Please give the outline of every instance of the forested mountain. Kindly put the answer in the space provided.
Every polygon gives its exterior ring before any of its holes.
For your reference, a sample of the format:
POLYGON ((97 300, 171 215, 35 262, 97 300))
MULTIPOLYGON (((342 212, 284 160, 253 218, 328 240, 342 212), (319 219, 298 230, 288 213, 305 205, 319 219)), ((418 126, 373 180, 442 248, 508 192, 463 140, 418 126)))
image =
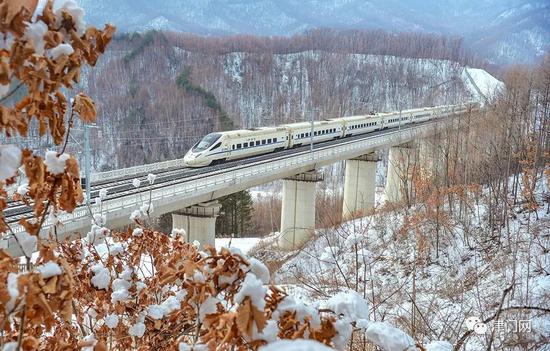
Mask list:
POLYGON ((328 27, 334 28, 381 29, 397 32, 408 31, 432 32, 468 37, 468 44, 495 63, 528 63, 541 57, 550 45, 550 8, 546 0, 462 0, 458 1, 446 0, 401 1, 395 0, 340 0, 336 1, 292 0, 239 0, 229 1, 211 0, 189 1, 164 0, 160 3, 141 0, 121 0, 117 1, 93 0, 82 0, 81 4, 86 9, 89 21, 99 24, 108 21, 116 23, 121 32, 143 31, 150 29, 171 30, 207 34, 291 35, 311 28, 328 27))
POLYGON ((465 54, 460 40, 453 40, 431 35, 395 35, 380 33, 316 31, 298 37, 269 39, 253 37, 207 38, 175 33, 150 32, 144 35, 132 35, 115 41, 95 70, 84 75, 82 86, 98 101, 99 129, 92 132, 95 153, 94 166, 97 170, 123 167, 181 157, 196 140, 210 132, 229 128, 265 126, 308 119, 313 107, 316 119, 378 111, 389 111, 469 100, 472 92, 464 77, 463 66, 472 60, 465 54))

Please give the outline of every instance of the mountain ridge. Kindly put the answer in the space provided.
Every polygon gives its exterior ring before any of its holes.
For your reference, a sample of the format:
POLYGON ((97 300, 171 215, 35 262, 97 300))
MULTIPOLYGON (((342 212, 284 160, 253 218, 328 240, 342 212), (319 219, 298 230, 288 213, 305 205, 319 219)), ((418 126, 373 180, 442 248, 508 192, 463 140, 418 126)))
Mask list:
POLYGON ((212 0, 200 0, 184 3, 174 0, 163 0, 161 5, 141 0, 121 0, 114 2, 103 0, 81 0, 80 4, 86 9, 88 20, 97 26, 108 21, 116 25, 120 32, 144 31, 152 29, 187 32, 205 35, 249 34, 264 36, 282 35, 288 36, 313 28, 326 27, 342 29, 381 29, 394 32, 407 31, 431 32, 449 35, 457 35, 465 37, 470 46, 494 64, 535 63, 550 47, 550 5, 543 0, 508 0, 504 1, 490 0, 442 0, 409 1, 405 4, 397 0, 337 0, 333 1, 297 0, 234 0, 230 1, 212 0))

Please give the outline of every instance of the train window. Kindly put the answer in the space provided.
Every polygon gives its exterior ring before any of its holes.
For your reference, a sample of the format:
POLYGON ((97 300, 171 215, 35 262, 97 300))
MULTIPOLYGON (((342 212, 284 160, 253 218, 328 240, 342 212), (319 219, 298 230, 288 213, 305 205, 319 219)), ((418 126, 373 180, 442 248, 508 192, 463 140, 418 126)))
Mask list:
POLYGON ((203 151, 207 149, 217 141, 221 136, 221 134, 217 133, 212 133, 207 135, 191 149, 195 152, 199 152, 203 151))
POLYGON ((267 143, 272 143, 272 139, 270 137, 268 140, 267 138, 267 143))
POLYGON ((234 150, 235 149, 235 145, 232 145, 232 149, 234 150))
POLYGON ((262 141, 262 145, 265 145, 266 144, 266 140, 264 138, 262 141))
POLYGON ((300 136, 300 138, 304 138, 304 133, 301 133, 300 136))
POLYGON ((277 138, 274 138, 273 141, 275 144, 277 142, 277 138))
POLYGON ((243 145, 244 148, 248 147, 248 142, 245 142, 243 145))
POLYGON ((237 149, 241 149, 242 146, 239 142, 237 145, 237 149))
POLYGON ((259 146, 261 142, 258 140, 255 142, 256 147, 257 146, 259 146))
POLYGON ((221 142, 219 142, 213 146, 210 150, 214 150, 220 147, 221 146, 221 142))

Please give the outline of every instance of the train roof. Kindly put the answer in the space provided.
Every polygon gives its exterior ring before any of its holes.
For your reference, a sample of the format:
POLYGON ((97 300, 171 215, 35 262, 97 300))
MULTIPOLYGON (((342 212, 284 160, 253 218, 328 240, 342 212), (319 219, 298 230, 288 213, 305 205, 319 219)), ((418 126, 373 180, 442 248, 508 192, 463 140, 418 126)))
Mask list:
MULTIPOLYGON (((308 122, 300 122, 289 124, 284 124, 279 127, 299 128, 302 128, 311 127, 311 122, 307 121, 308 122)), ((334 123, 335 121, 336 120, 327 119, 329 120, 315 121, 314 122, 314 126, 330 125, 334 123)))
POLYGON ((342 117, 334 118, 329 119, 332 121, 336 121, 340 122, 345 121, 351 121, 362 120, 370 118, 377 118, 377 115, 373 115, 368 114, 364 115, 358 115, 342 117))
POLYGON ((220 132, 218 133, 230 137, 249 137, 272 133, 275 132, 285 131, 285 129, 281 127, 258 127, 260 128, 255 128, 235 130, 230 131, 220 132))

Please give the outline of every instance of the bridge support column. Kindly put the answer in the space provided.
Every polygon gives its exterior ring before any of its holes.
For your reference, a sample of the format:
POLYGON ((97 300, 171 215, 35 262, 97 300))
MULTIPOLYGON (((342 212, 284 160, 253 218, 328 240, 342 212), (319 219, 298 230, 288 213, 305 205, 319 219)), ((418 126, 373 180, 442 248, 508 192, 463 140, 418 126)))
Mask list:
POLYGON ((215 246, 215 231, 216 217, 218 216, 221 206, 218 201, 212 201, 214 202, 203 203, 185 208, 177 213, 172 214, 172 229, 184 229, 186 232, 186 241, 191 243, 197 240, 202 246, 207 245, 215 246))
POLYGON ((392 202, 398 202, 405 201, 409 206, 412 202, 412 197, 413 193, 412 188, 412 178, 416 171, 416 149, 411 145, 402 145, 390 148, 389 155, 388 171, 385 192, 387 201, 392 202))
POLYGON ((343 219, 347 219, 351 218, 355 215, 363 213, 375 207, 375 192, 376 166, 379 159, 377 155, 373 154, 368 155, 363 155, 354 159, 346 160, 345 167, 345 176, 343 206, 343 219))
POLYGON ((419 164, 423 174, 428 176, 438 174, 442 172, 442 166, 440 160, 439 150, 437 146, 430 141, 426 139, 420 139, 418 142, 418 154, 419 164))
POLYGON ((304 243, 313 233, 315 229, 315 183, 323 180, 323 175, 315 171, 311 171, 293 176, 283 180, 282 214, 281 217, 281 235, 279 239, 279 246, 284 249, 293 249, 304 243))

